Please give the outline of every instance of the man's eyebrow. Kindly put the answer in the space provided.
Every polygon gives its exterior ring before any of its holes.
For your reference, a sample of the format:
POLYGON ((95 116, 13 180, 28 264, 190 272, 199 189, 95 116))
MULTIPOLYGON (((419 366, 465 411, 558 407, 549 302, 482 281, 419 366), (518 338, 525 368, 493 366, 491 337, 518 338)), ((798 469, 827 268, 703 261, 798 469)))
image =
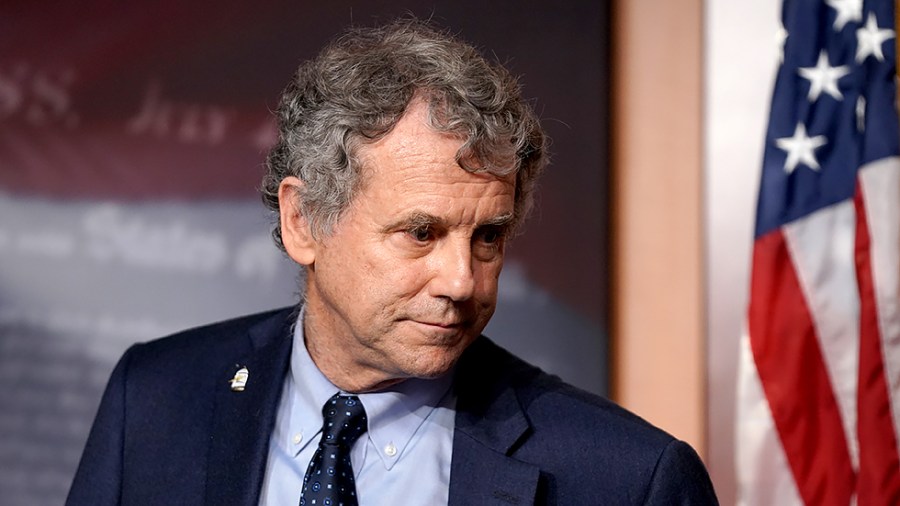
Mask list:
POLYGON ((513 212, 509 212, 491 218, 479 224, 480 227, 488 226, 501 227, 505 227, 509 226, 513 222, 514 216, 513 212))
MULTIPOLYGON (((412 228, 427 227, 444 224, 444 220, 437 216, 424 212, 416 211, 403 216, 383 227, 383 232, 388 232, 396 230, 400 228, 412 228)), ((511 211, 497 216, 491 217, 484 221, 479 223, 477 227, 509 227, 513 221, 514 215, 511 211)))
POLYGON ((383 227, 383 232, 389 232, 401 228, 414 228, 432 226, 441 223, 442 221, 439 217, 423 212, 419 212, 417 211, 403 216, 383 227))

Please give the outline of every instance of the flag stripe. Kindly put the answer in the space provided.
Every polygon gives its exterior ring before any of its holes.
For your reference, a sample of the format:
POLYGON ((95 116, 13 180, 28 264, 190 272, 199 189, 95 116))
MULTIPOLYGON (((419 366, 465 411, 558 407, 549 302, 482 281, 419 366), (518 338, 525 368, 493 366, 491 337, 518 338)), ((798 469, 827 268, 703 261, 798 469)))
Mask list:
POLYGON ((787 463, 787 459, 777 433, 769 406, 762 388, 750 346, 750 338, 745 325, 740 344, 740 353, 738 367, 738 390, 739 400, 736 410, 736 421, 742 444, 736 447, 736 468, 738 483, 737 506, 759 505, 804 506, 787 463))
POLYGON ((857 434, 860 450, 860 459, 857 488, 857 502, 860 506, 900 504, 900 464, 889 390, 885 374, 885 365, 882 350, 882 338, 879 324, 871 256, 872 244, 869 233, 868 218, 862 184, 859 184, 854 200, 857 213, 856 240, 856 253, 855 257, 860 298, 860 344, 858 390, 858 423, 857 434))
POLYGON ((782 227, 785 243, 811 319, 813 328, 843 424, 852 466, 855 470, 858 465, 858 449, 855 438, 857 411, 858 341, 858 319, 859 306, 856 272, 853 263, 856 214, 851 200, 825 208, 782 227))
POLYGON ((889 390, 894 398, 892 402, 895 434, 900 434, 900 413, 896 397, 900 394, 900 157, 893 157, 866 165, 859 173, 872 245, 870 256, 882 344, 882 351, 889 390))
POLYGON ((853 493, 855 480, 843 424, 812 321, 782 231, 776 230, 757 239, 754 248, 748 326, 751 337, 751 346, 761 383, 772 412, 773 419, 801 496, 806 504, 847 506, 853 493))

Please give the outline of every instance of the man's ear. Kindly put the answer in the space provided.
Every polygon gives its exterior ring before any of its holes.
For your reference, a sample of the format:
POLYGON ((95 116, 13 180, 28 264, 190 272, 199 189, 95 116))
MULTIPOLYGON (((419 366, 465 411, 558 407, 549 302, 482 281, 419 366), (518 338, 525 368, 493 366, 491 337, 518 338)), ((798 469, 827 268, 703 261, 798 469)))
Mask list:
POLYGON ((300 179, 290 176, 282 180, 279 186, 278 196, 279 202, 281 235, 283 244, 288 255, 296 262, 301 265, 310 266, 314 263, 317 245, 310 228, 308 221, 301 211, 299 203, 300 193, 303 183, 300 179))

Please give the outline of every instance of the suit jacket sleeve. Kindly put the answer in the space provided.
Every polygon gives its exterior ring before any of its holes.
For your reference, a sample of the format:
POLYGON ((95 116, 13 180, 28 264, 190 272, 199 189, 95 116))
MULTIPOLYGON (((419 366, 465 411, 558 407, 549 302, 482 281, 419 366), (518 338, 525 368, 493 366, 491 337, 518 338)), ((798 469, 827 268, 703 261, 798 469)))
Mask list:
POLYGON ((700 458, 688 444, 678 440, 673 440, 666 447, 661 455, 653 474, 645 504, 651 505, 718 505, 713 486, 700 458))
POLYGON ((114 369, 102 398, 99 409, 90 433, 66 502, 66 506, 110 506, 120 504, 124 439, 125 407, 125 382, 129 363, 134 346, 123 355, 114 369))

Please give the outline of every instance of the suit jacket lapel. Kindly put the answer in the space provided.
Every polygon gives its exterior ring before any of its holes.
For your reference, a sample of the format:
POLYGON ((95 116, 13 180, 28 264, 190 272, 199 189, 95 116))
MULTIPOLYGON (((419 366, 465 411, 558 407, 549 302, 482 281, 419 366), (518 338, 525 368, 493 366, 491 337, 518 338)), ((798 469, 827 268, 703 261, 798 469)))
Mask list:
POLYGON ((493 361, 489 356, 495 346, 484 338, 479 338, 462 357, 457 368, 456 383, 457 402, 450 484, 449 505, 480 504, 533 504, 541 471, 537 467, 514 459, 510 455, 526 435, 530 427, 512 385, 505 381, 506 376, 497 372, 503 371, 503 364, 493 361))
POLYGON ((222 379, 216 386, 216 398, 207 467, 206 505, 256 505, 265 471, 270 437, 290 357, 292 340, 291 327, 295 317, 293 312, 285 311, 251 329, 247 347, 242 354, 238 354, 218 374, 222 379), (244 392, 232 391, 228 382, 241 367, 248 368, 249 376, 244 392))

